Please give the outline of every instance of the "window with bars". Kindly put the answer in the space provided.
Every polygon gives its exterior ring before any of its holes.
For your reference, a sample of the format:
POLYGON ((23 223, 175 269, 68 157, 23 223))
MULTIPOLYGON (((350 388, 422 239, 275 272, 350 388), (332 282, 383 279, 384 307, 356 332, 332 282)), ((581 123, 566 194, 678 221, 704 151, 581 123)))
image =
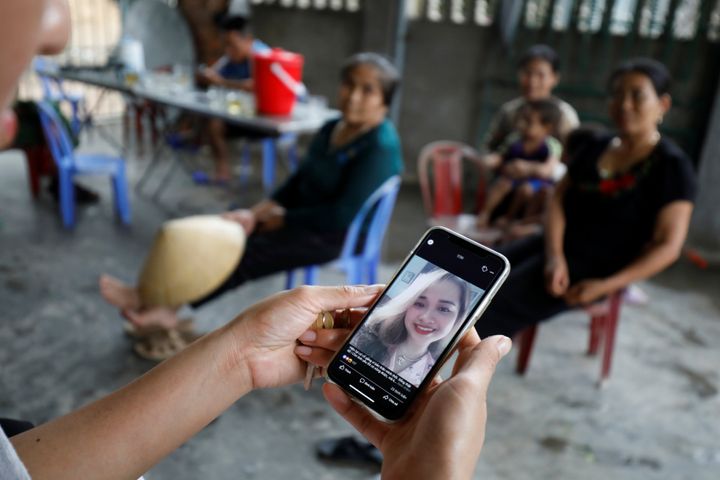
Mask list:
MULTIPOLYGON (((94 66, 106 64, 113 48, 117 45, 122 32, 121 14, 116 0, 69 0, 72 29, 72 33, 69 43, 63 52, 52 60, 62 64, 70 64, 80 66, 94 66)), ((97 104, 94 114, 95 118, 112 117, 121 114, 124 108, 124 103, 119 95, 110 93, 105 96, 102 102, 98 102, 100 89, 78 84, 69 86, 69 90, 84 93, 86 105, 91 107, 97 104)), ((24 100, 37 100, 42 98, 42 90, 39 81, 33 71, 29 70, 22 78, 18 91, 18 98, 24 100)))
MULTIPOLYGON (((698 34, 707 34, 708 40, 720 41, 720 0, 705 0, 714 4, 711 13, 704 21, 708 28, 703 28, 701 16, 704 0, 526 0, 522 20, 525 27, 531 29, 548 27, 559 32, 575 29, 584 33, 598 33, 605 27, 611 34, 620 36, 630 34, 635 30, 640 37, 658 38, 669 29, 673 38, 680 40, 691 40, 698 34), (669 11, 674 4, 675 11, 669 11)), ((410 19, 423 19, 434 22, 447 21, 458 24, 473 23, 482 26, 491 25, 497 17, 501 0, 407 0, 407 14, 410 19)))
POLYGON ((361 6, 361 0, 252 0, 252 4, 259 5, 277 5, 288 8, 312 9, 323 10, 328 9, 338 11, 347 11, 354 12, 360 10, 361 6))

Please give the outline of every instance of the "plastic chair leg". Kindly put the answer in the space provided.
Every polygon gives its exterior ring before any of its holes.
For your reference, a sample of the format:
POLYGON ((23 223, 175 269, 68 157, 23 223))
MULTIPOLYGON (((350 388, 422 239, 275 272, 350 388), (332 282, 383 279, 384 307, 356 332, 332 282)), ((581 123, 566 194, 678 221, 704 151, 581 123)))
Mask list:
POLYGON ((597 354, 599 347, 603 339, 607 323, 605 315, 596 315, 591 318, 590 327, 590 332, 587 356, 593 356, 597 354))
POLYGON ((275 179, 276 150, 275 139, 271 138, 266 138, 262 140, 263 160, 263 186, 266 191, 268 191, 273 187, 275 179))
POLYGON ((60 206, 63 223, 66 228, 73 228, 75 221, 75 209, 74 186, 72 180, 72 175, 67 169, 62 169, 58 172, 59 186, 60 206))
POLYGON ((286 273, 286 280, 285 289, 288 290, 294 288, 294 284, 295 284, 294 280, 295 274, 295 270, 287 270, 286 273))
POLYGON ((349 285, 353 285, 362 284, 362 268, 363 266, 361 261, 353 259, 348 262, 347 269, 347 281, 349 285))
POLYGON ((251 166, 250 155, 250 143, 246 140, 242 148, 241 159, 242 168, 241 179, 241 183, 243 186, 247 185, 250 170, 251 166))
POLYGON ((304 274, 305 280, 305 285, 314 285, 316 284, 316 280, 318 267, 313 265, 314 266, 305 267, 304 274))
POLYGON ((600 377, 599 386, 602 386, 603 382, 609 377, 611 367, 617 328, 619 321, 620 308, 622 300, 622 293, 616 293, 611 300, 610 312, 606 318, 605 333, 605 342, 603 356, 601 375, 600 377))
POLYGON ((516 368, 516 373, 520 375, 524 375, 528 367, 537 332, 538 326, 533 324, 532 326, 528 327, 519 333, 518 336, 519 351, 516 368))
POLYGON ((82 126, 82 123, 80 119, 80 106, 78 101, 72 101, 71 104, 72 112, 71 129, 74 136, 79 137, 82 126))
POLYGON ((373 285, 377 283, 377 270, 379 259, 376 258, 371 261, 367 263, 367 285, 373 285))
POLYGON ((123 165, 118 168, 118 172, 112 178, 115 196, 114 195, 116 211, 124 225, 129 225, 131 221, 131 213, 127 181, 123 165))
POLYGON ((134 117, 135 124, 136 146, 136 150, 141 157, 144 153, 145 142, 144 133, 144 120, 145 106, 140 105, 135 108, 134 117))
POLYGON ((40 183, 41 165, 42 159, 37 148, 35 147, 31 147, 24 149, 28 171, 28 178, 31 192, 33 199, 37 199, 39 197, 40 189, 40 183))
POLYGON ((292 143, 289 147, 288 151, 289 167, 292 174, 297 169, 299 162, 298 158, 297 145, 297 138, 295 137, 292 142, 292 143))

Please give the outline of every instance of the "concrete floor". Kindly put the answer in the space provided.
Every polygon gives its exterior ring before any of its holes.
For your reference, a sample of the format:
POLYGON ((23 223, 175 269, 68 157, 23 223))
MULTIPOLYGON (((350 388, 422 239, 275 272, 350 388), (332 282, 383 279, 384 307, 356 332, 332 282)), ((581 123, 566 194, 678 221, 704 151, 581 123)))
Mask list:
MULTIPOLYGON (((604 390, 594 388, 600 361, 582 354, 587 338, 587 315, 575 311, 542 327, 528 376, 521 378, 513 374, 514 353, 500 365, 490 393, 488 436, 475 478, 490 479, 620 478, 627 479, 720 479, 720 349, 720 271, 700 271, 683 260, 656 279, 642 284, 652 300, 646 307, 626 306, 623 310, 612 375, 604 390)), ((95 282, 102 271, 133 280, 157 226, 165 219, 194 213, 219 211, 231 204, 248 205, 262 196, 256 176, 251 177, 248 186, 235 194, 192 185, 180 172, 158 202, 133 194, 134 221, 131 228, 120 227, 112 213, 109 185, 99 178, 87 181, 104 196, 100 205, 81 209, 77 228, 71 232, 61 229, 56 206, 46 195, 34 202, 29 196, 23 156, 11 152, 0 155, 0 304, 4 305, 0 327, 0 414, 41 423, 104 395, 141 374, 153 365, 134 357, 117 313, 100 299, 95 282)), ((313 443, 327 436, 351 433, 351 429, 325 405, 317 384, 310 393, 297 386, 271 391, 255 392, 240 400, 215 422, 149 472, 146 479, 245 478, 282 479, 375 478, 375 470, 326 464, 314 458, 313 443)), ((382 276, 388 277, 425 227, 417 188, 407 184, 402 191, 389 233, 382 276)), ((222 324, 251 303, 283 287, 283 276, 276 276, 253 283, 195 313, 203 330, 222 324)), ((145 160, 130 160, 131 184, 135 184, 145 160)), ((343 278, 332 272, 322 271, 322 283, 339 283, 343 278)))

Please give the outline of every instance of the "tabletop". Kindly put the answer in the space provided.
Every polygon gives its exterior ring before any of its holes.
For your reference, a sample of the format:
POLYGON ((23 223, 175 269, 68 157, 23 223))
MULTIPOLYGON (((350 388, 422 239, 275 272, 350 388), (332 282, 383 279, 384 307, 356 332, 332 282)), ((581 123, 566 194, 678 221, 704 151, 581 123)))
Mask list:
POLYGON ((203 116, 217 118, 246 129, 251 132, 274 136, 279 136, 286 133, 311 133, 317 130, 327 121, 340 116, 340 112, 329 108, 317 97, 311 97, 309 102, 297 102, 290 116, 269 116, 256 113, 254 97, 251 93, 239 91, 213 88, 207 91, 202 91, 193 87, 190 80, 168 73, 147 72, 141 76, 130 77, 118 71, 106 69, 78 68, 56 69, 40 72, 44 75, 64 80, 75 81, 115 91, 126 95, 190 112, 203 116))

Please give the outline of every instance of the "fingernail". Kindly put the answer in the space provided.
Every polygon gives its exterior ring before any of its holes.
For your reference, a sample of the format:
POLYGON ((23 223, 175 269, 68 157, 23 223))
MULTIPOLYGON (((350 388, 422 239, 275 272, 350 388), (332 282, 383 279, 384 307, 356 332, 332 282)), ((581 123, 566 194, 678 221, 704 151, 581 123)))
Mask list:
POLYGON ((300 356, 308 356, 312 354, 312 347, 302 346, 303 345, 295 347, 295 353, 300 356))
POLYGON ((505 356, 511 349, 512 343, 510 339, 504 336, 498 340, 496 344, 499 353, 501 358, 505 356))
POLYGON ((317 333, 313 330, 306 330, 298 339, 303 342, 311 342, 316 340, 317 338, 317 333))
POLYGON ((366 293, 373 294, 378 293, 383 290, 385 286, 381 284, 376 284, 374 285, 365 286, 364 289, 366 293))

